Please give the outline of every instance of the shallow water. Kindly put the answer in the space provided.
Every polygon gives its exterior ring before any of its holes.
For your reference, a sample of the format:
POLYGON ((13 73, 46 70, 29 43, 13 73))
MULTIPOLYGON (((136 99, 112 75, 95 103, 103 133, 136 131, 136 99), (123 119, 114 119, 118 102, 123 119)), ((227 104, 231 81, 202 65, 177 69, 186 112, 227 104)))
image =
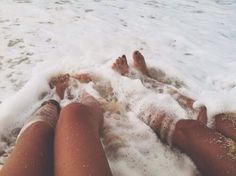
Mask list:
MULTIPOLYGON (((95 78, 96 85, 88 85, 87 90, 92 91, 91 87, 96 87, 103 100, 107 100, 103 138, 105 150, 114 175, 189 175, 196 170, 193 165, 187 157, 163 145, 151 130, 136 117, 138 112, 135 105, 150 100, 165 108, 170 108, 169 104, 173 105, 170 110, 175 111, 180 118, 188 118, 189 114, 185 112, 171 100, 168 95, 158 94, 153 83, 150 83, 135 73, 133 79, 122 77, 111 70, 110 66, 114 59, 120 55, 126 54, 129 59, 133 50, 138 49, 143 53, 152 72, 154 77, 159 80, 177 87, 181 92, 197 100, 195 106, 202 104, 206 105, 209 118, 220 112, 229 111, 235 111, 236 103, 235 61, 236 49, 236 5, 234 0, 215 1, 211 0, 177 0, 169 2, 162 0, 138 1, 78 0, 70 0, 66 1, 56 0, 49 1, 26 0, 1 0, 0 5, 0 101, 0 128, 1 134, 5 134, 13 129, 22 125, 43 100, 41 95, 54 93, 49 89, 47 82, 50 78, 60 72, 90 72, 95 78), (164 99, 167 103, 162 105, 164 99), (155 101, 151 97, 156 97, 155 101)), ((0 147, 5 150, 5 142, 0 147)))

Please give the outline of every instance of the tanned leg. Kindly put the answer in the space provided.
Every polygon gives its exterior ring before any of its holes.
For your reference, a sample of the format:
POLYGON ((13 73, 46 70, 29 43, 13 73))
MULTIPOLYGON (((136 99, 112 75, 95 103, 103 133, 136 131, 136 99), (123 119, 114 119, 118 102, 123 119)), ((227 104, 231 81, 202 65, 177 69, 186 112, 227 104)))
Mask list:
MULTIPOLYGON (((207 117, 206 108, 207 107, 203 106, 198 109, 194 109, 193 106, 194 100, 190 98, 179 93, 177 90, 171 89, 169 92, 169 93, 180 105, 182 107, 186 110, 187 110, 193 113, 191 114, 196 114, 196 116, 195 118, 205 124, 207 124, 207 117)), ((133 54, 133 66, 141 73, 146 76, 151 78, 143 55, 138 51, 134 51, 133 54)), ((122 75, 127 75, 128 71, 129 73, 129 68, 126 57, 125 55, 122 56, 117 58, 113 64, 112 67, 113 69, 122 75)), ((168 86, 164 84, 155 80, 155 83, 161 87, 168 86)))
POLYGON ((102 127, 103 121, 103 114, 99 104, 94 98, 87 94, 82 97, 81 103, 73 103, 68 105, 62 109, 57 125, 55 135, 54 148, 55 176, 83 176, 87 175, 106 176, 111 176, 112 174, 101 143, 99 136, 99 131, 102 127))

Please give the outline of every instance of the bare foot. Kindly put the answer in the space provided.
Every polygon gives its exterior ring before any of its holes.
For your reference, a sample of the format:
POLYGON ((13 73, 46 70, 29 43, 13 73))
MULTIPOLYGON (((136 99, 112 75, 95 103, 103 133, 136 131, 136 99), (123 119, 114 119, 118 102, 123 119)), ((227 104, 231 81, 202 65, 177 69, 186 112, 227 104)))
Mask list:
POLYGON ((81 101, 80 102, 88 107, 90 111, 93 115, 90 116, 93 117, 97 117, 94 119, 92 119, 92 122, 97 126, 99 130, 101 130, 103 126, 103 114, 101 106, 99 102, 92 96, 86 92, 84 92, 81 97, 81 101))
POLYGON ((56 87, 56 92, 61 99, 63 99, 65 90, 68 86, 68 84, 70 76, 69 74, 64 74, 66 75, 61 75, 57 77, 52 79, 49 84, 50 86, 50 88, 52 88, 56 87))
POLYGON ((138 51, 134 51, 133 56, 133 64, 135 68, 143 74, 149 77, 150 77, 150 75, 147 68, 145 60, 142 54, 138 51))
POLYGON ((88 83, 92 81, 92 80, 91 76, 87 73, 82 73, 84 74, 77 74, 70 76, 77 80, 81 82, 82 83, 88 83))
POLYGON ((122 57, 117 58, 115 62, 113 63, 112 68, 114 70, 118 72, 122 75, 124 75, 128 74, 129 70, 129 68, 126 57, 124 54, 122 57))

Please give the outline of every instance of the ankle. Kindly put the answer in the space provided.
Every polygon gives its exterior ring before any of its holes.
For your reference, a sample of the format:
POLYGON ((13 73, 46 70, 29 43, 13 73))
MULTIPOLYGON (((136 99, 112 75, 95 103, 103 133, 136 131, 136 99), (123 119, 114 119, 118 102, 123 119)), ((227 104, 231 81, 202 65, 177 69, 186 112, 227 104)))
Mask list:
POLYGON ((173 136, 176 124, 179 119, 172 119, 167 117, 164 119, 163 120, 160 132, 161 139, 165 142, 171 146, 172 146, 172 144, 173 136))
POLYGON ((162 141, 167 143, 171 146, 172 145, 172 141, 173 135, 175 128, 176 124, 179 120, 179 119, 171 117, 172 116, 164 112, 160 113, 160 112, 154 115, 151 115, 147 118, 150 119, 146 121, 147 125, 149 125, 154 132, 159 136, 162 141))

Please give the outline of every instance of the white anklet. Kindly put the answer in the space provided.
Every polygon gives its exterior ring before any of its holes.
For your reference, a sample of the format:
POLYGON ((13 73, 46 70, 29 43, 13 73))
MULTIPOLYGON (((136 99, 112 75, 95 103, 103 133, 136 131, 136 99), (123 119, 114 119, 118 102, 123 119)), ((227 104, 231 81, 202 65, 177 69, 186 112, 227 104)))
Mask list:
POLYGON ((169 131, 169 126, 172 122, 174 120, 167 117, 163 117, 165 118, 161 121, 160 132, 160 137, 162 140, 166 140, 167 142, 167 138, 169 131))
POLYGON ((168 134, 166 140, 167 142, 170 146, 171 148, 172 146, 173 135, 174 133, 177 122, 181 119, 174 119, 170 125, 168 134))

